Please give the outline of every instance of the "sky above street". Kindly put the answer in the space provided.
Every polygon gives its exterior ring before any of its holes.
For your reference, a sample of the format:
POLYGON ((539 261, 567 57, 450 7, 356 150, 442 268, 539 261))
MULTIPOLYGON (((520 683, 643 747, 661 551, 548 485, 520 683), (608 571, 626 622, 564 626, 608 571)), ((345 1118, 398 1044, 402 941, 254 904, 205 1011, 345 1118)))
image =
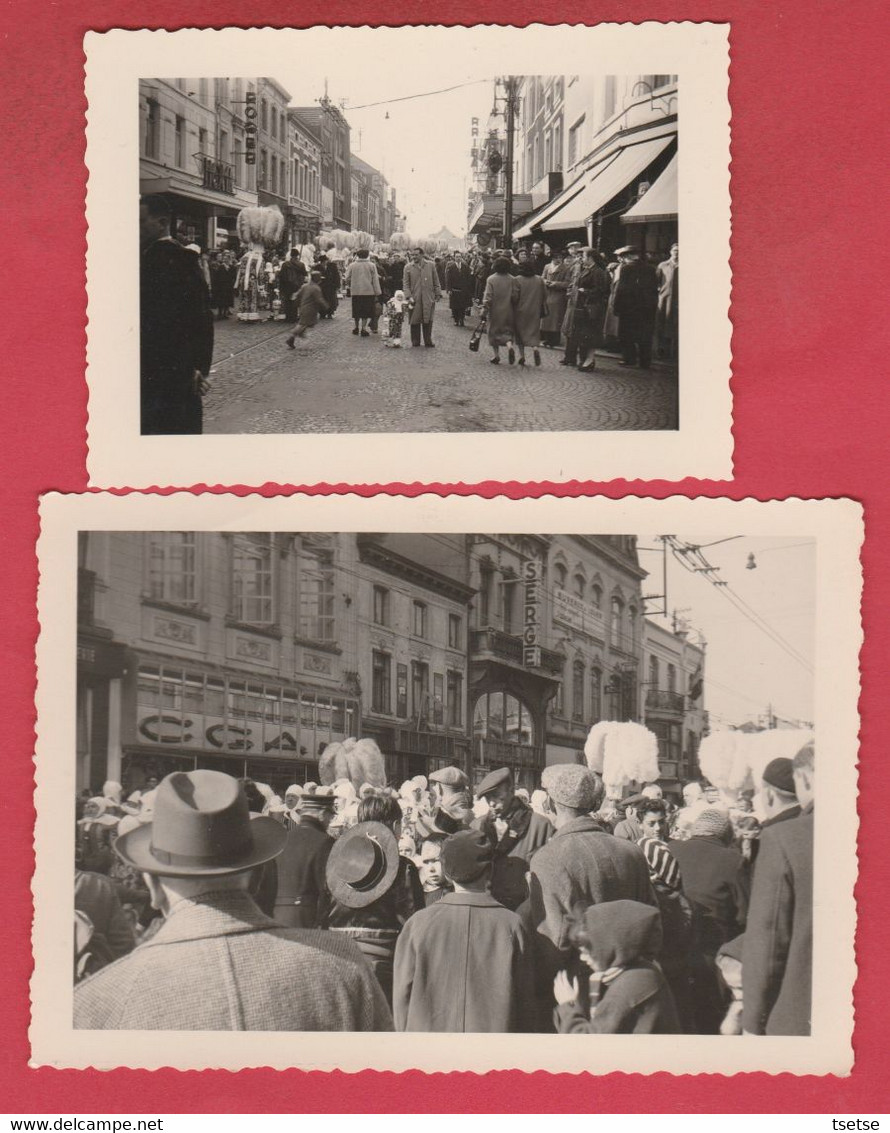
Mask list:
POLYGON ((397 193, 397 208, 407 216, 407 230, 416 237, 425 237, 445 225, 458 236, 465 232, 467 214, 466 203, 470 182, 471 118, 479 117, 483 128, 492 105, 494 76, 488 61, 475 69, 465 57, 457 64, 454 59, 395 59, 391 68, 359 70, 354 64, 346 68, 330 58, 301 60, 290 75, 279 69, 274 76, 292 95, 292 105, 310 105, 322 95, 327 77, 329 96, 337 106, 344 101, 343 111, 350 124, 352 152, 382 171, 397 193), (440 94, 377 106, 365 105, 468 83, 472 84, 440 94))
MULTIPOLYGON (((723 589, 710 584, 702 573, 689 573, 668 551, 667 614, 678 611, 690 624, 694 641, 699 630, 707 641, 705 668, 705 706, 712 715, 712 727, 754 720, 772 704, 774 713, 786 719, 814 720, 813 677, 806 667, 731 604, 723 589)), ((703 553, 733 592, 812 666, 814 662, 816 543, 811 537, 790 535, 786 538, 741 537, 703 549, 703 553), (756 567, 748 570, 748 555, 753 553, 756 567)), ((655 552, 639 550, 640 565, 651 573, 642 585, 643 595, 662 594, 662 546, 656 535, 638 535, 639 548, 657 548, 655 552)), ((737 534, 736 532, 676 532, 679 541, 701 545, 737 534)), ((661 608, 661 599, 647 603, 648 609, 661 608)), ((670 624, 670 618, 655 617, 662 624, 670 624)))

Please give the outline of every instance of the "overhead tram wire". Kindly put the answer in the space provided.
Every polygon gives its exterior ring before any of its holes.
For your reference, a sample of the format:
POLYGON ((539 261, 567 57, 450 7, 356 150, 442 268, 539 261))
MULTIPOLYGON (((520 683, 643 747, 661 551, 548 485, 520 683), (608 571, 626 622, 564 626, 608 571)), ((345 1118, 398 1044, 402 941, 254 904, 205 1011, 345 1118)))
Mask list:
POLYGON ((343 106, 344 110, 349 112, 393 104, 447 93, 482 83, 491 83, 491 77, 477 79, 432 91, 422 92, 415 94, 354 106, 343 106))

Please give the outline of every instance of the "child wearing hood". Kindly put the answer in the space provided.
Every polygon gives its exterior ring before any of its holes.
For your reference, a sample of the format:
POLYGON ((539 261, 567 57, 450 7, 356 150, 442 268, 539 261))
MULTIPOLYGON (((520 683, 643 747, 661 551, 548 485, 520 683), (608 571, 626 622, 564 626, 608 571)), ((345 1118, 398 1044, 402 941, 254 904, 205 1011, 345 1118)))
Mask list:
POLYGON ((596 904, 587 909, 571 933, 582 961, 590 970, 589 1015, 578 1005, 579 993, 578 981, 570 979, 564 971, 558 973, 554 983, 556 1029, 560 1033, 628 1034, 672 1034, 681 1032, 673 997, 656 959, 662 944, 661 916, 658 909, 633 900, 620 900, 596 904))
POLYGON ((384 343, 386 347, 400 348, 402 344, 402 331, 404 316, 407 306, 404 290, 396 290, 392 298, 386 303, 385 310, 389 320, 389 333, 384 343))

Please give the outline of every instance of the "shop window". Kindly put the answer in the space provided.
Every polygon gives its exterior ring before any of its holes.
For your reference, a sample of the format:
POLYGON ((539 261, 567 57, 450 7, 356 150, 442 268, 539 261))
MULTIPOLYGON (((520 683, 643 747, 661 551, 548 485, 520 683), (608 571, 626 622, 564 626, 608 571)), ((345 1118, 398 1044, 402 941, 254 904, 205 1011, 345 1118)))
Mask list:
POLYGON ((149 537, 149 577, 148 592, 152 599, 187 606, 195 605, 198 599, 197 556, 197 537, 195 532, 154 532, 149 537))
POLYGON ((328 536, 303 536, 297 558, 298 612, 299 635, 313 641, 331 643, 336 640, 336 631, 334 601, 334 575, 333 544, 328 536))
POLYGON ((461 649, 463 646, 463 622, 461 616, 456 614, 450 613, 448 616, 448 644, 451 649, 461 649))
POLYGON ((256 625, 272 625, 275 621, 272 533, 244 533, 233 536, 232 546, 232 600, 231 615, 236 621, 256 625))
POLYGON ((457 671, 449 670, 447 674, 446 701, 446 720, 449 727, 461 727, 463 722, 462 708, 463 700, 463 674, 457 671))
POLYGON ((426 639, 428 627, 428 609, 425 603, 415 600, 412 605, 412 634, 417 637, 426 639))
POLYGON ((391 658, 388 654, 377 651, 372 651, 372 711, 382 713, 389 714, 391 710, 391 658))
POLYGON ((500 691, 494 691, 482 695, 474 706, 473 721, 474 738, 499 741, 505 741, 530 745, 534 743, 534 732, 531 715, 525 704, 511 694, 500 691))
POLYGON ((583 721, 585 716, 584 701, 585 667, 582 661, 576 660, 573 664, 573 685, 572 708, 572 718, 576 721, 583 721))
POLYGON ((390 592, 387 588, 380 586, 373 586, 373 620, 376 625, 387 626, 390 624, 390 592))

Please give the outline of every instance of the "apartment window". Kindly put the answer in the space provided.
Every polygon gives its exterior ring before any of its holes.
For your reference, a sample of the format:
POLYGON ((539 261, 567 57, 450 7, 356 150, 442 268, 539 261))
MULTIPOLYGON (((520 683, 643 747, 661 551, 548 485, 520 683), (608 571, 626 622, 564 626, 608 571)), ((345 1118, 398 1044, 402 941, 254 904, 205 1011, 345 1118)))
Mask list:
POLYGON ((261 99, 260 123, 262 131, 268 132, 268 105, 265 99, 261 99))
POLYGON ((232 553, 232 616, 236 621, 257 625, 272 625, 275 619, 273 564, 273 546, 271 533, 244 533, 233 536, 232 553))
POLYGON ((442 673, 436 673, 433 677, 433 723, 440 726, 444 723, 444 681, 442 673))
POLYGON ((412 632, 414 636, 422 638, 427 638, 428 609, 425 603, 414 600, 412 607, 412 632))
POLYGON ((448 615, 448 644, 451 649, 461 649, 463 646, 463 624, 461 616, 453 613, 448 615))
POLYGON ((197 565, 196 534, 192 532, 158 532, 150 535, 149 566, 149 595, 154 599, 184 605, 194 605, 197 600, 197 565))
POLYGON ((584 721, 584 693, 585 667, 582 661, 577 660, 573 664, 573 685, 572 708, 572 718, 576 721, 584 721))
POLYGON ((554 170, 553 159, 553 136, 552 132, 548 132, 545 142, 545 173, 554 170))
POLYGON ((554 566, 554 584, 556 590, 563 591, 566 589, 567 574, 567 569, 565 565, 557 562, 554 566))
POLYGON ((185 165, 185 120, 180 116, 176 116, 175 121, 175 164, 182 169, 185 165))
POLYGON ((273 193, 277 192, 278 168, 278 160, 276 154, 271 154, 271 173, 270 182, 268 187, 269 191, 273 193))
POLYGON ((446 721, 449 727, 462 727, 463 684, 463 674, 457 671, 449 670, 447 674, 446 695, 446 721))
POLYGON ((564 670, 560 675, 559 683, 552 701, 552 713, 557 716, 561 717, 564 715, 565 707, 564 687, 565 679, 564 670))
POLYGON ((258 188, 264 190, 267 188, 267 171, 268 157, 266 149, 260 149, 260 166, 258 182, 258 188))
POLYGON ((229 136, 228 132, 224 130, 220 130, 219 137, 219 152, 218 157, 220 161, 229 162, 230 153, 229 136))
POLYGON ((592 668, 591 673, 590 688, 591 692, 590 715, 590 723, 596 723, 602 719, 602 672, 597 668, 592 668))
POLYGON ((517 578, 503 578, 501 585, 501 621, 503 632, 510 634, 514 632, 515 614, 515 599, 517 578))
POLYGON ((373 586, 373 620, 375 624, 385 626, 389 625, 390 615, 390 593, 387 588, 380 586, 373 586))
POLYGON ((147 102, 147 112, 144 143, 144 154, 147 158, 158 159, 160 151, 160 108, 158 102, 150 98, 147 102))
POLYGON ((563 171, 562 134, 562 118, 560 116, 555 123, 553 129, 553 163, 551 167, 554 171, 563 171))
POLYGON ((667 690, 672 694, 676 692, 676 668, 672 663, 668 663, 666 671, 667 685, 667 690))
POLYGON ((321 642, 332 642, 336 640, 334 607, 334 578, 333 549, 326 537, 311 538, 304 537, 298 554, 299 622, 299 633, 302 637, 321 642))
POLYGON ((660 669, 658 657, 650 656, 649 665, 649 683, 650 689, 654 691, 658 690, 660 681, 660 669))
POLYGON ((408 715, 408 669, 406 664, 397 664, 396 669, 396 716, 402 719, 406 719, 408 715))
POLYGON ((490 615, 490 596, 493 574, 491 570, 482 569, 480 576, 480 584, 478 602, 478 623, 480 627, 485 627, 489 625, 490 615))
POLYGON ((617 89, 616 78, 614 75, 610 75, 605 78, 604 97, 604 121, 612 116, 616 107, 617 89))
POLYGON ((592 605, 599 611, 602 607, 602 587, 598 584, 594 583, 591 587, 590 597, 592 605))
POLYGON ((372 712, 389 714, 391 710, 391 658, 389 654, 377 651, 372 651, 372 712))
POLYGON ((412 662, 412 715, 418 721, 429 721, 429 668, 426 663, 418 662, 412 662))
POLYGON ((579 573, 574 576, 573 582, 575 594, 580 598, 584 598, 586 587, 586 581, 583 575, 579 573))
POLYGON ((229 91, 227 78, 216 78, 214 82, 215 101, 224 105, 228 104, 228 99, 229 91))
POLYGON ((581 150, 582 132, 586 116, 582 115, 580 119, 570 128, 568 142, 568 166, 573 166, 582 156, 581 150))
POLYGON ((207 144, 207 130, 203 127, 199 129, 198 139, 199 137, 199 152, 204 155, 208 155, 207 144))
POLYGON ((613 596, 611 603, 611 612, 610 635, 611 644, 615 647, 620 647, 622 643, 622 635, 621 631, 623 614, 623 603, 619 597, 613 596))

